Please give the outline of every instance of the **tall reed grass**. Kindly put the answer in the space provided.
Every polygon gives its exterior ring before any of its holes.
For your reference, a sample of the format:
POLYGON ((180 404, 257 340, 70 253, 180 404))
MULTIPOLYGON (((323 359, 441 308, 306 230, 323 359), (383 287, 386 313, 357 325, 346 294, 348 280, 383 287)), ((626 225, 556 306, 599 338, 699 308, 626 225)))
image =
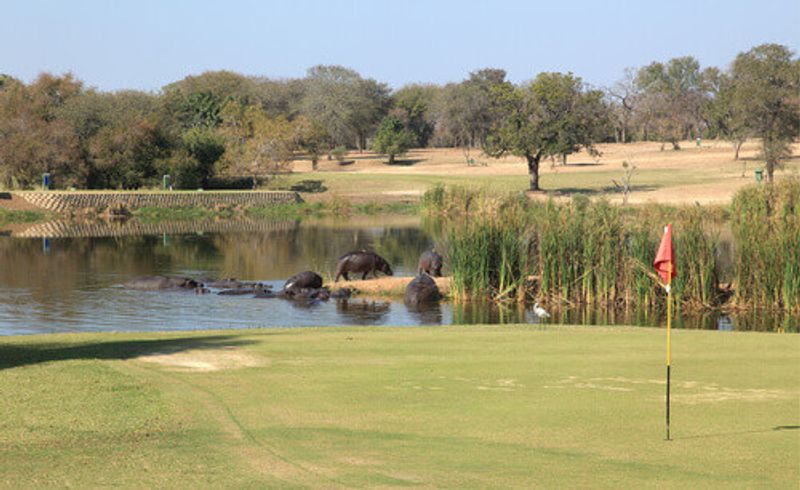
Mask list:
MULTIPOLYGON (((531 296, 541 300, 579 304, 656 306, 663 305, 664 291, 651 267, 664 222, 633 214, 603 201, 593 203, 581 196, 568 204, 530 202, 523 196, 495 196, 482 191, 436 187, 423 200, 423 209, 442 218, 446 253, 453 275, 453 296, 457 299, 487 298, 522 301, 531 296), (527 281, 531 275, 536 281, 527 281)), ((716 262, 717 238, 701 209, 660 210, 662 218, 675 220, 675 246, 678 257, 678 274, 673 285, 677 305, 713 307, 718 303, 718 270, 716 262)))
POLYGON ((774 306, 800 314, 800 179, 792 178, 769 185, 760 185, 748 187, 738 192, 734 198, 732 206, 732 229, 735 241, 735 302, 741 306, 774 306))

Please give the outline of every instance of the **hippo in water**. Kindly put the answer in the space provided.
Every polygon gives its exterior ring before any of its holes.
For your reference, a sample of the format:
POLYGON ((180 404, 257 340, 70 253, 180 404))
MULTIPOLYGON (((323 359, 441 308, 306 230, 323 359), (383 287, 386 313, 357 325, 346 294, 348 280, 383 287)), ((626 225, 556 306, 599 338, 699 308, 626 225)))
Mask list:
POLYGON ((344 277, 345 280, 349 280, 348 273, 362 273, 362 279, 366 279, 367 275, 371 272, 376 278, 379 271, 389 276, 393 275, 390 265, 381 257, 375 253, 364 250, 347 253, 339 258, 336 270, 335 282, 338 282, 339 276, 344 277))
POLYGON ((441 277, 441 272, 443 264, 443 257, 433 249, 428 251, 423 252, 419 258, 418 269, 418 274, 426 273, 434 277, 441 277))
POLYGON ((323 278, 318 274, 312 271, 303 271, 289 278, 283 286, 283 290, 286 291, 302 289, 318 289, 323 287, 323 278))
POLYGON ((413 307, 421 304, 437 302, 440 298, 440 294, 437 286, 434 280, 428 275, 423 273, 415 277, 407 286, 404 299, 405 304, 413 307))
POLYGON ((193 279, 185 277, 163 276, 144 276, 132 280, 124 284, 125 288, 140 290, 169 290, 186 289, 195 290, 204 286, 193 279))

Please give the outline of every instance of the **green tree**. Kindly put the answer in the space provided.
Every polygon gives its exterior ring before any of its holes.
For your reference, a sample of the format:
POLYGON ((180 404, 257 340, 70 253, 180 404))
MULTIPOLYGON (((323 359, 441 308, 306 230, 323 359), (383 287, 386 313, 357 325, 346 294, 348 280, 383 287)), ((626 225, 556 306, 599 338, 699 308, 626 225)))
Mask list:
POLYGON ((330 150, 330 145, 331 139, 324 127, 318 122, 310 119, 304 116, 300 116, 292 122, 294 127, 295 135, 295 140, 299 148, 305 151, 312 164, 312 170, 317 170, 319 158, 326 152, 330 150))
POLYGON ((523 87, 516 87, 507 81, 493 88, 493 114, 497 121, 489 132, 484 150, 488 155, 498 158, 508 153, 524 158, 528 166, 531 191, 539 191, 539 165, 542 157, 554 157, 572 153, 580 147, 593 151, 599 132, 594 118, 588 117, 601 94, 594 91, 587 91, 579 78, 571 74, 551 73, 540 73, 533 82, 523 87))
POLYGON ((401 88, 393 95, 395 108, 402 111, 405 125, 414 135, 415 139, 414 145, 418 147, 427 147, 435 128, 435 120, 433 112, 434 101, 438 88, 433 85, 410 84, 401 88))
POLYGON ((679 141, 685 137, 691 137, 692 132, 699 134, 700 116, 704 102, 704 94, 701 88, 701 75, 699 62, 692 56, 674 58, 665 64, 656 61, 640 69, 637 75, 637 85, 642 94, 639 110, 645 113, 644 118, 647 132, 651 136, 655 136, 664 142, 669 142, 676 151, 680 149, 679 141))
POLYGON ((772 182, 775 169, 780 165, 781 160, 789 156, 792 142, 797 140, 800 129, 800 62, 787 47, 775 44, 763 44, 737 56, 732 67, 732 74, 734 87, 733 106, 744 115, 744 124, 755 136, 761 139, 762 153, 766 166, 768 181, 772 182))
POLYGON ((397 115, 390 114, 383 119, 373 140, 373 149, 379 153, 388 155, 389 159, 388 163, 391 165, 395 163, 395 157, 403 154, 410 148, 414 141, 414 135, 410 130, 406 129, 401 119, 397 115))
POLYGON ((291 163, 296 144, 294 127, 284 117, 272 118, 267 115, 260 106, 244 105, 231 100, 221 111, 223 121, 220 130, 225 142, 225 152, 221 163, 223 172, 232 175, 251 175, 253 182, 253 188, 257 186, 259 177, 270 176, 286 170, 291 163))

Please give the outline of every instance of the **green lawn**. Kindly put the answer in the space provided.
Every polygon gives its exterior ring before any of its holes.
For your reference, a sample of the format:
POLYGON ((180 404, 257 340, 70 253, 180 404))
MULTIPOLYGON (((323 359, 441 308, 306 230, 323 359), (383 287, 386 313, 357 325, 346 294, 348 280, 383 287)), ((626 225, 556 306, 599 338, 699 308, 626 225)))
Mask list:
POLYGON ((326 328, 147 334, 83 334, 0 338, 0 485, 11 487, 52 485, 81 487, 102 485, 203 487, 322 486, 533 487, 748 487, 797 488, 800 473, 800 335, 676 331, 674 337, 673 442, 663 441, 664 334, 662 330, 588 327, 480 326, 424 328, 326 328))

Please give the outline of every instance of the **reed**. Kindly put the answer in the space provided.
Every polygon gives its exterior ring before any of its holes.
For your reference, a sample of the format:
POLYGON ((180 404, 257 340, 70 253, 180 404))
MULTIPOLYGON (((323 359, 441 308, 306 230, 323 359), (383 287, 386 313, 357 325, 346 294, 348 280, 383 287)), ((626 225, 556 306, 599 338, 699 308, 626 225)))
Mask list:
POLYGON ((771 185, 755 185, 743 189, 735 195, 732 205, 732 229, 735 241, 735 302, 742 307, 774 306, 793 312, 800 312, 800 179, 790 178, 771 185))
POLYGON ((514 195, 497 196, 482 191, 436 187, 432 194, 425 196, 423 210, 441 218, 447 258, 453 273, 453 297, 461 300, 483 298, 523 301, 531 295, 542 301, 603 306, 633 305, 651 307, 663 305, 664 293, 651 266, 663 224, 669 220, 675 224, 675 246, 678 257, 678 273, 673 286, 676 305, 691 308, 715 308, 719 303, 717 254, 718 236, 712 229, 720 216, 715 211, 710 218, 699 208, 661 208, 634 213, 603 201, 591 202, 582 196, 567 204, 532 202, 514 195), (525 278, 531 275, 536 278, 535 286, 525 278))

